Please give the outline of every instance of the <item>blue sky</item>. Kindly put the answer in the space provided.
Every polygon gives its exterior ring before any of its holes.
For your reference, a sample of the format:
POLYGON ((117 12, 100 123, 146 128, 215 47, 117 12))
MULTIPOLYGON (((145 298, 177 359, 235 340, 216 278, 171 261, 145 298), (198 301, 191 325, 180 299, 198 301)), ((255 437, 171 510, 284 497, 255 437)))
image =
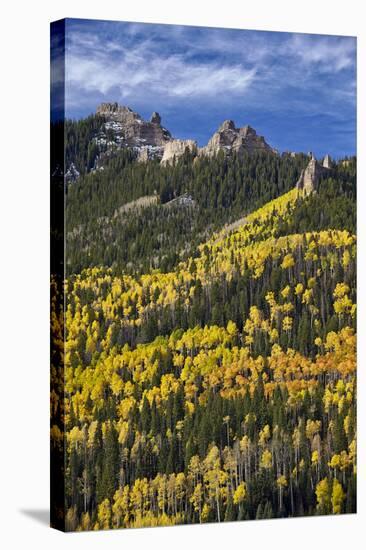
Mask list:
POLYGON ((84 117, 95 111, 98 104, 104 101, 116 101, 131 108, 147 119, 154 110, 160 113, 164 125, 178 138, 194 138, 203 146, 224 119, 233 119, 238 127, 249 124, 273 146, 282 151, 312 151, 319 156, 329 153, 335 157, 354 154, 356 149, 356 38, 346 37, 150 24, 68 19, 66 25, 66 116, 73 118, 84 117))

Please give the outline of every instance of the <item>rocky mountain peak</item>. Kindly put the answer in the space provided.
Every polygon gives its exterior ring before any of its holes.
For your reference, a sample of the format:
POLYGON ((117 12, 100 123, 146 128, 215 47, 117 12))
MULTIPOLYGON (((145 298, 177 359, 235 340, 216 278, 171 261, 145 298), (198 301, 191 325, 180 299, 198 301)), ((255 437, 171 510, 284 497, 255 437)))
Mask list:
POLYGON ((236 130, 235 125, 235 123, 231 120, 225 120, 221 125, 218 130, 218 132, 222 132, 228 130, 236 130))
POLYGON ((249 125, 247 125, 239 129, 239 133, 240 135, 245 137, 250 136, 257 136, 256 130, 249 125))
POLYGON ((327 156, 329 160, 329 166, 327 166, 324 159, 322 166, 316 159, 313 153, 310 153, 311 157, 308 164, 305 169, 302 170, 300 177, 295 187, 307 194, 311 193, 317 190, 320 176, 325 173, 329 171, 330 167, 330 158, 328 154, 327 156))
POLYGON ((141 119, 141 117, 130 108, 126 106, 120 106, 117 102, 111 103, 102 103, 96 108, 96 113, 105 117, 110 120, 115 120, 121 122, 127 123, 137 119, 141 119))
MULTIPOLYGON (((100 126, 92 138, 93 148, 96 152, 93 161, 93 166, 89 166, 88 170, 102 170, 105 160, 121 148, 129 148, 134 150, 139 161, 146 162, 153 158, 161 159, 162 164, 169 164, 182 155, 188 149, 195 156, 215 156, 220 150, 228 154, 232 151, 237 152, 244 151, 250 153, 260 151, 271 153, 278 153, 267 144, 264 137, 257 135, 255 129, 248 125, 237 128, 233 120, 229 119, 224 120, 208 142, 206 146, 199 148, 193 139, 174 139, 171 134, 161 123, 161 115, 154 110, 149 120, 144 120, 140 114, 134 111, 130 107, 113 102, 104 102, 97 107, 96 112, 102 119, 100 126)), ((66 176, 68 181, 75 181, 79 176, 79 172, 86 168, 69 164, 66 176)))
POLYGON ((200 149, 199 154, 202 155, 215 156, 221 149, 227 153, 232 150, 232 151, 239 152, 246 151, 250 153, 258 151, 276 153, 276 151, 266 143, 264 137, 258 136, 256 132, 251 126, 247 125, 238 129, 232 120, 225 120, 211 138, 206 146, 200 149))
POLYGON ((156 112, 154 111, 151 116, 150 121, 151 123, 160 125, 161 123, 161 117, 158 112, 156 112))
POLYGON ((144 119, 130 108, 114 102, 115 103, 103 103, 97 107, 96 113, 104 117, 105 121, 104 126, 96 139, 99 145, 103 147, 128 147, 136 149, 139 159, 146 160, 155 156, 162 157, 163 153, 164 145, 172 139, 170 132, 161 125, 161 118, 158 112, 153 112, 149 122, 144 119), (108 133, 109 142, 107 138, 108 133))
POLYGON ((118 112, 128 110, 128 111, 132 111, 133 110, 128 107, 119 105, 118 102, 103 102, 98 106, 96 111, 97 113, 118 112))

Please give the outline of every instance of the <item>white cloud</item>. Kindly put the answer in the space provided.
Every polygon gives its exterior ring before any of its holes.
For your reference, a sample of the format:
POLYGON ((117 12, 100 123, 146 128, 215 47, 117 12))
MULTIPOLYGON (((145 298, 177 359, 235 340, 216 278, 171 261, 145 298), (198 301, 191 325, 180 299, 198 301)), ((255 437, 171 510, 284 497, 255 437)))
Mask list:
POLYGON ((78 33, 73 39, 67 53, 66 64, 66 79, 69 90, 76 89, 83 89, 88 92, 98 92, 104 95, 116 88, 120 90, 120 96, 126 98, 140 92, 143 87, 149 94, 155 93, 173 97, 190 96, 200 97, 205 96, 211 96, 222 93, 232 94, 245 92, 256 77, 256 69, 252 67, 246 67, 242 64, 224 64, 216 62, 196 62, 189 59, 184 54, 165 54, 161 52, 156 52, 150 39, 145 40, 130 48, 115 41, 110 41, 102 46, 96 38, 90 35, 82 36, 78 33))
POLYGON ((355 63, 355 40, 350 38, 334 37, 317 37, 309 35, 294 35, 285 45, 284 52, 297 58, 297 61, 302 62, 307 68, 311 66, 323 72, 337 72, 352 67, 355 63))
POLYGON ((144 25, 137 24, 118 27, 106 34, 78 29, 70 31, 67 38, 66 86, 68 106, 85 106, 87 100, 94 104, 102 100, 112 100, 133 103, 159 99, 174 105, 179 99, 190 98, 198 100, 216 101, 246 99, 250 105, 275 110, 315 108, 323 111, 325 107, 336 108, 337 102, 355 102, 354 74, 355 56, 355 39, 327 36, 228 30, 218 29, 195 29, 191 27, 144 25), (323 75, 327 81, 330 77, 335 85, 324 85, 323 75), (344 80, 342 72, 351 69, 344 80))

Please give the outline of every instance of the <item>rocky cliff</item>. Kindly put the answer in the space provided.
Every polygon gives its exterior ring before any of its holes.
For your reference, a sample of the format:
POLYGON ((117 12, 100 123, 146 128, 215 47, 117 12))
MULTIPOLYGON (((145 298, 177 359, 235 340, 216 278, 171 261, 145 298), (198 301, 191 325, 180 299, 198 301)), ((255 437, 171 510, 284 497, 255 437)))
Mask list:
POLYGON ((193 140, 183 140, 175 139, 170 141, 165 144, 164 149, 163 156, 160 163, 164 164, 173 163, 174 159, 179 157, 183 155, 187 147, 191 152, 197 152, 197 143, 193 140))
MULTIPOLYGON (((128 107, 121 106, 117 103, 102 103, 97 109, 97 114, 105 118, 105 130, 112 134, 120 146, 134 147, 137 151, 139 161, 146 161, 153 157, 161 158, 162 164, 167 164, 182 155, 187 147, 201 156, 213 156, 221 150, 238 152, 245 151, 249 152, 260 151, 275 153, 276 151, 266 143, 264 137, 258 135, 252 127, 248 126, 237 128, 232 120, 225 120, 213 135, 206 146, 199 148, 194 140, 186 140, 174 139, 169 131, 161 125, 161 118, 158 112, 153 112, 150 121, 143 120, 141 116, 128 107)), ((105 142, 105 133, 100 138, 105 142)))
POLYGON ((260 151, 272 153, 277 153, 274 149, 267 144, 263 136, 259 136, 253 128, 248 125, 240 128, 236 128, 234 122, 231 120, 225 120, 219 128, 213 135, 206 146, 201 148, 199 152, 199 155, 213 156, 222 150, 226 152, 232 151, 239 152, 246 151, 250 153, 260 151))
POLYGON ((330 158, 327 154, 322 165, 318 162, 313 154, 311 154, 311 158, 306 168, 302 170, 300 177, 296 185, 297 189, 304 191, 305 194, 308 194, 317 190, 318 185, 320 176, 325 173, 329 171, 330 167, 330 158))
POLYGON ((161 125, 161 118, 159 114, 155 112, 152 115, 150 121, 146 121, 137 113, 132 110, 128 107, 118 105, 118 103, 102 103, 97 109, 96 113, 106 118, 106 128, 117 134, 126 146, 133 147, 149 147, 163 147, 168 140, 172 139, 169 131, 161 125))
POLYGON ((332 162, 331 158, 329 154, 328 154, 324 157, 322 166, 325 168, 330 169, 331 169, 332 165, 332 162))
POLYGON ((232 120, 225 120, 211 138, 206 146, 199 148, 194 140, 189 139, 185 140, 175 139, 171 134, 161 123, 161 117, 158 112, 153 112, 149 120, 144 120, 139 114, 128 107, 115 103, 101 103, 95 111, 99 118, 100 126, 96 131, 93 127, 93 133, 90 144, 90 149, 93 153, 93 164, 88 166, 76 165, 76 159, 71 157, 67 169, 67 181, 75 181, 79 176, 79 172, 99 170, 103 168, 105 161, 119 149, 128 148, 134 150, 138 161, 145 162, 155 158, 160 159, 163 164, 168 164, 183 155, 187 147, 196 156, 214 156, 220 151, 225 151, 225 153, 245 151, 251 153, 258 151, 277 153, 252 127, 248 126, 237 128, 232 120))

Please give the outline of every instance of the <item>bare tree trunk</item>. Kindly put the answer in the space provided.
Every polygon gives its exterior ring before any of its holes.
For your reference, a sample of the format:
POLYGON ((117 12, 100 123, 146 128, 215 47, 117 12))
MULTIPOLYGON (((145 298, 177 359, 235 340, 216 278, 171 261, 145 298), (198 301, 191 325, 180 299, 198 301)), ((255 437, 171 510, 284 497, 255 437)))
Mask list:
POLYGON ((216 491, 216 498, 217 510, 217 514, 218 522, 220 522, 220 510, 219 501, 218 488, 216 491))

